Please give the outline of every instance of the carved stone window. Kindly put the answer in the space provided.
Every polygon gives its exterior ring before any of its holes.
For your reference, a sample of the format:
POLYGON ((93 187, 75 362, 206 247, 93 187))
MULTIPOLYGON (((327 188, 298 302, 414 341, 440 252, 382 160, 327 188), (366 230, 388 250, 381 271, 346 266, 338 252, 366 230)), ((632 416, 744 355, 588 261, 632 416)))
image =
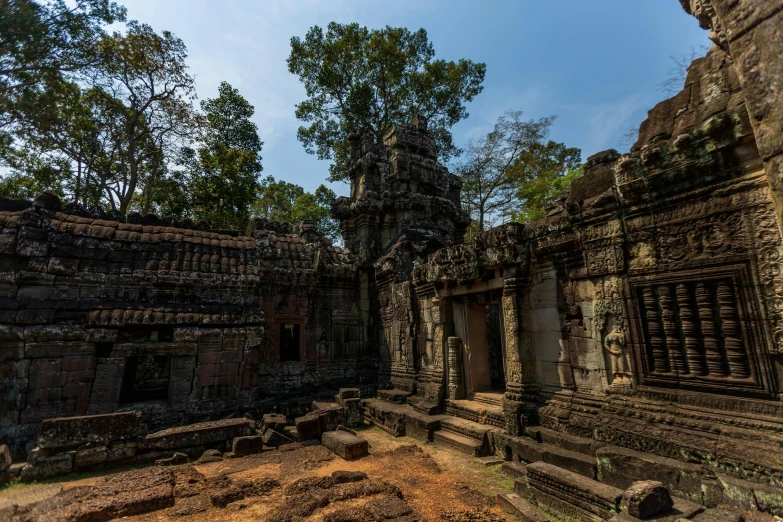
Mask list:
POLYGON ((772 392, 772 380, 766 358, 760 356, 767 352, 765 331, 759 322, 750 319, 758 316, 758 303, 750 281, 750 268, 744 265, 695 271, 684 271, 633 280, 629 282, 634 304, 635 320, 631 324, 637 347, 637 367, 643 384, 673 386, 725 393, 772 392))

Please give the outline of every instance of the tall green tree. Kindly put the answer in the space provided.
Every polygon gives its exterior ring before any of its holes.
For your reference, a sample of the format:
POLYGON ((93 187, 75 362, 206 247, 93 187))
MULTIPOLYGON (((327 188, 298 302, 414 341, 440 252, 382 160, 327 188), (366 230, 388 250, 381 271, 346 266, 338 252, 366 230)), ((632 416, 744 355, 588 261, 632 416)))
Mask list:
POLYGON ((201 106, 204 113, 205 139, 196 152, 186 152, 190 157, 191 192, 190 197, 193 213, 197 219, 205 219, 217 227, 243 229, 250 217, 250 207, 256 198, 259 187, 258 177, 262 170, 260 154, 263 144, 258 135, 256 124, 251 121, 254 111, 254 107, 227 82, 222 82, 219 88, 219 97, 201 102, 201 106))
POLYGON ((543 217, 543 203, 553 188, 563 185, 566 174, 579 163, 581 151, 547 139, 555 116, 532 120, 524 120, 522 111, 507 111, 497 121, 492 131, 480 138, 471 140, 466 148, 464 160, 456 166, 456 172, 462 180, 462 201, 473 220, 468 232, 469 236, 510 220, 528 220, 543 217))
POLYGON ((463 59, 456 62, 435 59, 435 51, 424 29, 412 32, 405 28, 388 27, 373 31, 357 24, 340 24, 331 22, 325 31, 319 26, 312 27, 304 38, 292 37, 288 63, 289 71, 298 76, 306 89, 307 99, 296 106, 296 117, 308 125, 299 127, 298 137, 308 153, 333 162, 330 168, 330 181, 346 180, 348 155, 347 134, 354 129, 370 130, 379 142, 389 126, 408 122, 414 114, 428 118, 429 128, 435 135, 440 157, 444 162, 459 152, 452 139, 450 127, 469 116, 464 105, 481 92, 485 71, 485 64, 463 59))
POLYGON ((538 120, 523 120, 523 111, 506 111, 497 121, 492 131, 480 138, 470 140, 467 146, 464 160, 456 166, 456 173, 463 180, 462 193, 462 201, 474 221, 471 232, 480 232, 492 227, 499 221, 509 219, 519 204, 515 197, 518 186, 518 178, 514 168, 526 152, 532 147, 546 139, 554 117, 543 118, 538 120))
POLYGON ((132 21, 127 24, 125 33, 116 32, 103 38, 98 45, 100 63, 92 79, 93 83, 109 94, 121 107, 117 114, 118 128, 113 144, 115 162, 114 168, 103 171, 101 182, 110 206, 124 215, 132 202, 141 193, 140 211, 149 212, 154 204, 151 196, 155 191, 155 184, 166 172, 165 160, 172 157, 193 132, 195 121, 192 101, 195 96, 194 81, 186 65, 187 50, 182 40, 166 30, 158 34, 149 26, 132 21))
POLYGON ((41 114, 42 104, 50 93, 59 89, 63 83, 73 80, 74 76, 86 72, 98 62, 95 43, 104 32, 104 25, 125 21, 125 8, 110 0, 77 0, 70 2, 63 0, 38 1, 30 0, 3 0, 0 4, 0 129, 5 129, 20 119, 34 118, 41 114))
POLYGON ((512 219, 521 222, 528 222, 544 218, 546 214, 544 205, 547 200, 568 190, 574 179, 582 176, 583 172, 581 165, 581 150, 577 148, 570 148, 561 143, 550 140, 545 143, 541 142, 535 143, 524 152, 511 169, 511 174, 517 186, 516 195, 519 205, 513 212, 512 219))
POLYGON ((253 206, 253 217, 286 223, 295 224, 304 220, 311 220, 315 222, 319 232, 336 241, 340 237, 339 224, 330 214, 331 204, 336 197, 334 192, 324 185, 320 185, 314 193, 305 192, 301 186, 281 180, 276 182, 273 176, 267 176, 262 182, 258 193, 258 197, 253 206))

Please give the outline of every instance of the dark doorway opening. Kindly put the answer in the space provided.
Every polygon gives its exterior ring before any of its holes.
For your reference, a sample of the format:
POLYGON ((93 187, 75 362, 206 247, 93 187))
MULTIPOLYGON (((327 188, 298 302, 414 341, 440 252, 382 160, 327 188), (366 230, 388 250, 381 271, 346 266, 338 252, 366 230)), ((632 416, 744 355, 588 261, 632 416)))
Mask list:
POLYGON ((280 362, 299 361, 300 359, 300 324, 280 324, 279 340, 280 354, 280 362))
POLYGON ((170 358, 166 356, 134 356, 127 358, 123 375, 123 379, 120 397, 120 402, 125 403, 158 400, 167 400, 170 368, 170 358))
POLYGON ((489 358, 489 365, 491 388, 495 390, 505 391, 506 387, 503 354, 503 341, 501 337, 503 333, 501 326, 500 309, 500 304, 488 304, 486 307, 486 318, 487 346, 489 358))

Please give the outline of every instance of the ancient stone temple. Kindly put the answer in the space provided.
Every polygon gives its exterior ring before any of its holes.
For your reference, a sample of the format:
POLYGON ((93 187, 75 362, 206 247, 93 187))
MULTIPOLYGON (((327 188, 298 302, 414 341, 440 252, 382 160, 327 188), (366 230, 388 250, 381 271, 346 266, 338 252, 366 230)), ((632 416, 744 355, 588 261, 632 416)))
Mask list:
POLYGON ((482 457, 499 456, 510 473, 518 474, 517 497, 558 516, 597 521, 619 516, 645 518, 640 498, 654 498, 688 518, 696 506, 729 505, 783 515, 783 183, 783 58, 783 9, 778 2, 755 0, 681 0, 685 9, 711 30, 714 47, 690 66, 682 92, 651 109, 629 154, 611 150, 592 155, 570 191, 548 202, 544 220, 505 224, 463 242, 470 219, 460 204, 460 180, 437 161, 435 143, 423 117, 391 129, 380 143, 362 131, 351 135, 350 197, 338 198, 331 210, 340 221, 345 247, 334 246, 306 222, 290 230, 278 223, 254 222, 243 235, 146 216, 91 213, 45 194, 32 202, 0 201, 0 439, 22 460, 49 426, 45 419, 126 412, 133 429, 116 439, 123 443, 148 433, 147 449, 176 438, 177 431, 152 431, 237 416, 220 429, 242 437, 253 430, 242 418, 278 413, 264 424, 282 433, 288 420, 298 417, 292 438, 319 428, 319 422, 360 422, 359 394, 365 418, 394 435, 409 435, 482 457), (658 481, 646 490, 634 481, 658 481))

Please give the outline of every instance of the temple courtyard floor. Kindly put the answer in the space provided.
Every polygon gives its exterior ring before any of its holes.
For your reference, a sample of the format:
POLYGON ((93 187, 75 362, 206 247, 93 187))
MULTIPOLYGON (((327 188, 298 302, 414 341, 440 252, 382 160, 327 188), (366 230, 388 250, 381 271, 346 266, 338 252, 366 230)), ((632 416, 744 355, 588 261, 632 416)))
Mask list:
POLYGON ((202 464, 191 464, 172 467, 154 467, 89 476, 64 477, 61 481, 27 485, 18 484, 0 491, 0 520, 12 504, 19 506, 9 520, 40 522, 123 519, 128 522, 174 521, 213 522, 218 518, 221 522, 260 521, 285 522, 305 521, 344 522, 399 521, 498 522, 516 520, 496 505, 495 495, 513 490, 513 480, 504 475, 498 465, 490 466, 453 450, 405 437, 395 438, 376 427, 366 427, 357 434, 369 442, 369 455, 348 462, 320 445, 304 446, 293 444, 254 455, 202 464))

